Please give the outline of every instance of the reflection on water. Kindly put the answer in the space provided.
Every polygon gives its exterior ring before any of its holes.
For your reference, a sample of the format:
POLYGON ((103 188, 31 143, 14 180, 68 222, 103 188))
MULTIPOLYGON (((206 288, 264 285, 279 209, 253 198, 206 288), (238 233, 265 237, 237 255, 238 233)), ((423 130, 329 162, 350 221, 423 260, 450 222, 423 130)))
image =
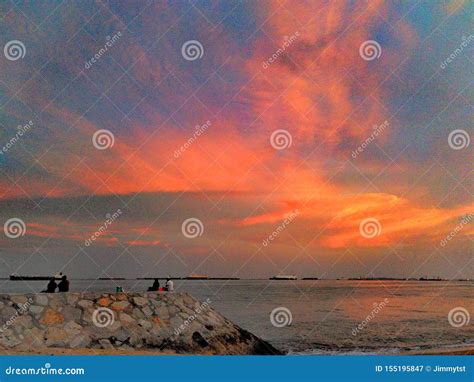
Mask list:
MULTIPOLYGON (((367 281, 278 281, 256 280, 222 281, 179 281, 175 282, 176 291, 186 291, 201 300, 211 299, 212 307, 242 327, 269 341, 277 347, 285 351, 310 353, 349 352, 392 353, 405 350, 465 345, 474 340, 474 329, 472 323, 461 327, 453 327, 448 321, 448 314, 454 307, 463 307, 473 314, 474 298, 474 284, 469 282, 367 281), (290 310, 292 317, 291 326, 275 327, 270 320, 270 314, 276 307, 284 307, 290 310)), ((71 291, 115 291, 115 286, 119 285, 130 291, 144 291, 153 282, 131 280, 109 281, 71 280, 71 291)), ((46 282, 0 281, 1 293, 40 291, 46 282)))

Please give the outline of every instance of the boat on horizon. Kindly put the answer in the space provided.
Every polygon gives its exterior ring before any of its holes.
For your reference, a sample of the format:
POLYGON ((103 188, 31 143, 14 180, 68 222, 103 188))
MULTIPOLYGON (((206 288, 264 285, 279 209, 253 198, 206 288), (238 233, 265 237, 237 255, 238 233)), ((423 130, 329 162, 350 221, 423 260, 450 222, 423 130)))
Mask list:
POLYGON ((271 279, 269 280, 297 280, 297 276, 293 275, 277 275, 269 278, 271 279))
POLYGON ((185 278, 188 280, 208 280, 209 278, 209 276, 207 275, 195 274, 191 274, 185 278))
MULTIPOLYGON (((9 278, 12 281, 30 281, 34 280, 41 281, 45 281, 49 280, 54 276, 30 276, 14 275, 10 275, 9 278)), ((56 280, 60 280, 62 278, 54 277, 56 280)))

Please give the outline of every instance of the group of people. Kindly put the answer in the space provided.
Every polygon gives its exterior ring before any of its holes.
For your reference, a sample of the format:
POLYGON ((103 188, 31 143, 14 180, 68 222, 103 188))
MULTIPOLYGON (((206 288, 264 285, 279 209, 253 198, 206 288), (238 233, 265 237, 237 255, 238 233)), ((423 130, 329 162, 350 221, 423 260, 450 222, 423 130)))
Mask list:
POLYGON ((148 291, 164 291, 173 292, 174 290, 174 285, 173 281, 169 278, 168 277, 164 287, 160 287, 160 284, 158 279, 156 277, 152 286, 148 288, 148 291))
POLYGON ((56 281, 56 277, 52 277, 47 285, 45 290, 41 292, 50 293, 55 293, 57 288, 59 293, 60 292, 68 292, 69 290, 69 280, 67 280, 67 275, 62 275, 61 280, 57 285, 56 281))
MULTIPOLYGON (((49 282, 46 287, 47 288, 41 292, 45 293, 56 293, 56 289, 58 289, 58 292, 68 292, 70 283, 66 276, 61 273, 59 277, 56 276, 51 278, 49 282), (60 278, 62 280, 58 283, 55 283, 57 278, 60 278)), ((159 279, 155 278, 152 286, 148 288, 148 291, 163 291, 174 292, 174 284, 171 278, 167 278, 166 282, 164 287, 160 287, 159 279)))

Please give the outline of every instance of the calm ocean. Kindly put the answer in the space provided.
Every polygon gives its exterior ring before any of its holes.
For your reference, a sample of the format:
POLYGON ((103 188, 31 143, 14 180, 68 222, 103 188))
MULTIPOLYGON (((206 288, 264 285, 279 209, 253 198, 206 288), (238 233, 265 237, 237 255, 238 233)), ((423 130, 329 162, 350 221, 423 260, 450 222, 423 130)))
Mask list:
MULTIPOLYGON (((371 281, 337 281, 331 280, 309 281, 278 281, 256 280, 220 281, 176 281, 175 285, 176 291, 188 292, 200 300, 210 299, 212 307, 242 327, 270 342, 276 347, 289 353, 322 354, 341 353, 394 354, 410 350, 437 349, 474 344, 474 325, 468 321, 474 306, 474 282, 371 281), (274 310, 273 323, 270 316, 274 310)), ((120 285, 127 291, 144 291, 152 281, 123 280, 113 281, 71 280, 71 291, 115 291, 115 286, 120 285)), ((47 282, 0 280, 0 293, 27 292, 39 292, 47 282)))

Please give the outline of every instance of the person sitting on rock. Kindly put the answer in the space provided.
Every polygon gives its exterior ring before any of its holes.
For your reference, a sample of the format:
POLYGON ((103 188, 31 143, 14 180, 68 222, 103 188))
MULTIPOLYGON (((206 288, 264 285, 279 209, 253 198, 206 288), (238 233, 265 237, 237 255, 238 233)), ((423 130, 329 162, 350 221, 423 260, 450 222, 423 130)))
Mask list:
POLYGON ((160 285, 159 281, 156 277, 154 280, 154 282, 152 286, 148 288, 148 291, 159 291, 160 285))
POLYGON ((46 289, 41 292, 43 293, 55 293, 57 286, 56 282, 54 277, 52 277, 47 285, 46 289))
POLYGON ((58 288, 59 292, 68 292, 69 290, 69 282, 66 275, 65 274, 62 278, 61 282, 58 284, 58 288))
POLYGON ((165 290, 169 292, 173 292, 174 290, 174 285, 173 281, 169 278, 168 277, 165 285, 165 290))

